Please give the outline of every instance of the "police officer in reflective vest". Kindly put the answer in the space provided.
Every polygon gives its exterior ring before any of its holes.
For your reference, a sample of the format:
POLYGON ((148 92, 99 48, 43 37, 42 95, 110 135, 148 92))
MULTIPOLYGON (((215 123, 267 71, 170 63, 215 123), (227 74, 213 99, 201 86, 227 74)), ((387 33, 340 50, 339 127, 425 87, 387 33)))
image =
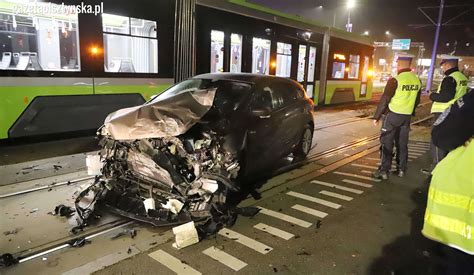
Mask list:
MULTIPOLYGON (((441 55, 441 67, 445 75, 436 92, 430 94, 430 98, 433 102, 431 112, 434 116, 435 121, 443 111, 444 111, 450 106, 459 98, 466 94, 468 88, 467 86, 468 80, 466 76, 458 70, 458 61, 459 57, 447 55, 441 55)), ((422 169, 423 173, 430 174, 435 165, 445 157, 448 152, 442 149, 437 147, 431 141, 432 169, 422 169)))
POLYGON ((378 169, 374 172, 373 177, 377 179, 388 179, 393 157, 393 148, 395 144, 397 150, 396 157, 397 168, 395 172, 399 177, 403 177, 407 169, 408 153, 408 141, 410 126, 410 120, 420 100, 421 86, 421 80, 411 71, 410 67, 413 56, 409 55, 399 55, 397 62, 398 75, 388 80, 374 116, 374 126, 377 126, 383 114, 387 113, 382 123, 380 139, 381 145, 380 151, 381 159, 381 164, 378 169))
POLYGON ((426 237, 445 245, 440 247, 446 266, 441 274, 473 274, 474 270, 474 161, 474 92, 469 92, 454 103, 434 123, 432 133, 432 139, 435 145, 450 153, 437 164, 434 170, 429 189, 427 205, 422 233, 426 237))

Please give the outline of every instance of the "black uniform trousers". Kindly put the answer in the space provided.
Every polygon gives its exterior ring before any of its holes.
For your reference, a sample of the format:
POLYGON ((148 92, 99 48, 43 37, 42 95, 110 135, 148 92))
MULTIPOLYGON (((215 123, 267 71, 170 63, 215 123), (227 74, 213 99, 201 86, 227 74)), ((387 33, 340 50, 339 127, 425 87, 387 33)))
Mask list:
POLYGON ((390 171, 393 157, 393 148, 396 147, 396 158, 397 168, 406 172, 408 159, 408 142, 410 126, 411 115, 399 114, 389 111, 385 117, 382 125, 380 139, 381 145, 380 149, 381 159, 381 164, 379 168, 380 171, 388 172, 390 171))
MULTIPOLYGON (((435 146, 433 142, 433 139, 431 138, 430 148, 432 159, 432 170, 438 164, 449 152, 444 150, 440 148, 435 146)), ((442 113, 433 113, 434 116, 433 123, 438 119, 441 114, 442 113)))

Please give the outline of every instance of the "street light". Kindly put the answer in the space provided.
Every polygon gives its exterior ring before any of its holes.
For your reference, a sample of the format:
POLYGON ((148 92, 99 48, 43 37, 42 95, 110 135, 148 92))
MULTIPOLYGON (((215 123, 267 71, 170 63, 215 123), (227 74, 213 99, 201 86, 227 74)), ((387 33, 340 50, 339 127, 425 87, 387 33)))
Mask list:
POLYGON ((355 0, 348 0, 347 4, 348 12, 348 20, 346 26, 346 31, 348 32, 352 32, 352 25, 350 21, 350 13, 352 8, 354 8, 355 4, 355 0))
POLYGON ((363 35, 368 36, 369 35, 369 31, 367 30, 365 31, 364 31, 363 35))
POLYGON ((386 31, 385 32, 386 35, 390 35, 390 31, 388 30, 386 31))

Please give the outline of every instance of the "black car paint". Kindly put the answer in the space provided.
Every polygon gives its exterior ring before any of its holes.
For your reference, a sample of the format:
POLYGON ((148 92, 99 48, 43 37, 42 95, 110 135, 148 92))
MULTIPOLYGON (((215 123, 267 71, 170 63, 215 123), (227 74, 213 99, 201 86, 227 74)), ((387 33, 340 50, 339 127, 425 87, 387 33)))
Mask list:
MULTIPOLYGON (((225 138, 227 147, 239 152, 242 156, 241 160, 245 163, 241 177, 245 179, 265 177, 271 173, 278 160, 292 153, 302 137, 306 125, 310 125, 312 130, 314 125, 312 112, 314 107, 312 101, 304 95, 302 85, 292 80, 278 77, 244 73, 240 74, 219 73, 217 74, 207 74, 196 76, 196 78, 219 80, 243 81, 252 84, 251 90, 226 123, 232 129, 228 130, 225 138), (268 116, 257 116, 252 113, 253 109, 263 107, 255 105, 256 99, 265 95, 268 91, 267 87, 274 90, 285 85, 294 89, 295 96, 293 100, 277 108, 273 108, 272 102, 266 102, 272 109, 268 116), (300 90, 299 94, 296 89, 300 90)), ((293 91, 285 91, 289 94, 293 91)))

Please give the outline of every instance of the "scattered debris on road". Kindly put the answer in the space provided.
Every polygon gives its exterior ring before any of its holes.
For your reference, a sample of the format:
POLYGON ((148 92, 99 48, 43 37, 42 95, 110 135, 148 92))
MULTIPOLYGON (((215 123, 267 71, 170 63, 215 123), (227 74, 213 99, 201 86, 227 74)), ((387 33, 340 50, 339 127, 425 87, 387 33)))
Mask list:
POLYGON ((56 206, 54 210, 53 215, 58 215, 62 217, 68 217, 72 216, 75 212, 75 210, 71 207, 63 205, 65 204, 61 204, 57 206, 56 206))
POLYGON ((17 234, 22 228, 16 228, 11 230, 9 230, 2 233, 5 235, 5 236, 17 234))
POLYGON ((135 238, 137 234, 137 230, 135 229, 125 229, 110 238, 112 240, 118 239, 119 238, 123 236, 128 236, 133 239, 134 238, 135 238))

